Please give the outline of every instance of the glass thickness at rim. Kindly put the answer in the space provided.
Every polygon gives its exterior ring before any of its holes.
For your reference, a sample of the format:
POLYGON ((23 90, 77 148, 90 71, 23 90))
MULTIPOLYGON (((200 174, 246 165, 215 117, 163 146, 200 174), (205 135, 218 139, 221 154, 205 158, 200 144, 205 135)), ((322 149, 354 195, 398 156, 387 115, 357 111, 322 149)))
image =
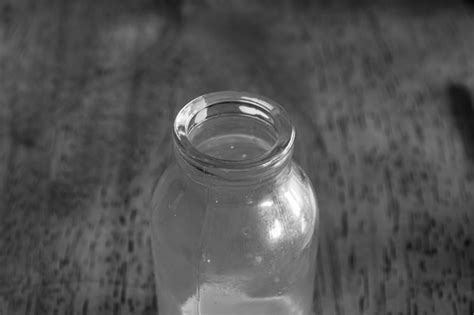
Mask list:
POLYGON ((181 155, 185 158, 187 162, 199 167, 211 167, 236 171, 270 166, 276 164, 291 152, 293 146, 295 135, 295 131, 285 110, 276 102, 262 96, 247 92, 227 91, 222 91, 203 95, 196 98, 189 102, 180 110, 175 119, 174 126, 174 132, 175 144, 181 155), (236 112, 232 114, 246 116, 250 119, 259 119, 269 124, 275 129, 276 137, 275 142, 269 150, 257 158, 250 160, 242 160, 236 161, 217 158, 204 153, 194 146, 189 137, 190 135, 192 121, 197 121, 198 124, 206 120, 205 110, 211 107, 230 103, 250 106, 258 108, 254 111, 245 112, 245 109, 240 112, 236 112))

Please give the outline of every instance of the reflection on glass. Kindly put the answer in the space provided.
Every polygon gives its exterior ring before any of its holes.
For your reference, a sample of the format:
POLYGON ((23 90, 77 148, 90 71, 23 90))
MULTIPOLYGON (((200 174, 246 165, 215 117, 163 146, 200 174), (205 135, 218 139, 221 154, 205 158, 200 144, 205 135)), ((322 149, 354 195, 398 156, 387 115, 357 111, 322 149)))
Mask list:
POLYGON ((276 219, 273 224, 269 231, 269 235, 271 240, 273 241, 277 241, 281 236, 283 231, 283 228, 281 222, 277 219, 276 219))

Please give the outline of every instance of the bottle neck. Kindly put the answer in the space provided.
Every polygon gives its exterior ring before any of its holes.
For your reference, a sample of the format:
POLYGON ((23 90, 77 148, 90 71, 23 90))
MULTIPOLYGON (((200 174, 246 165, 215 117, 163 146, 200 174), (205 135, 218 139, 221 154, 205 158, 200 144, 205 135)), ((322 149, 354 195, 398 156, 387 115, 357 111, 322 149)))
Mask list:
POLYGON ((285 171, 290 165, 295 135, 295 131, 282 107, 273 101, 252 94, 240 92, 216 92, 199 97, 186 104, 177 115, 174 126, 174 142, 175 152, 178 163, 185 173, 195 180, 204 184, 231 185, 249 185, 263 182, 275 177, 285 171))

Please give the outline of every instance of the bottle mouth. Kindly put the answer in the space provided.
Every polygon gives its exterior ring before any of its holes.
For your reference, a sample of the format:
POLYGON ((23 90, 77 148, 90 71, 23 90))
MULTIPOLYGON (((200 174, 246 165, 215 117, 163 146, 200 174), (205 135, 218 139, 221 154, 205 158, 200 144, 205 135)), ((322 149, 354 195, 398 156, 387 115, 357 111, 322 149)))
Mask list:
POLYGON ((252 178, 262 178, 278 170, 291 156, 295 135, 295 131, 285 110, 276 102, 252 93, 228 91, 222 91, 199 96, 185 105, 177 114, 174 124, 174 139, 178 160, 192 167, 193 171, 215 176, 227 180, 248 180, 252 178))

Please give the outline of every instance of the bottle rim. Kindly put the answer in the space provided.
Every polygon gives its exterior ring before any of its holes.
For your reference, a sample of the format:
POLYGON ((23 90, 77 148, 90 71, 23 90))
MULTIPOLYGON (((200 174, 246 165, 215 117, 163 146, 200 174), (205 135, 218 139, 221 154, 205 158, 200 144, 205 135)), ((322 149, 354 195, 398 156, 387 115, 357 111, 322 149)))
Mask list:
POLYGON ((275 101, 253 93, 233 91, 221 91, 203 95, 196 98, 187 103, 178 113, 174 121, 173 131, 175 148, 179 159, 190 165, 196 170, 228 180, 244 180, 253 177, 263 178, 267 174, 272 173, 291 158, 295 137, 295 130, 290 121, 289 116, 283 107, 275 101), (263 154, 253 159, 235 160, 223 159, 206 154, 197 148, 192 142, 190 137, 192 128, 197 124, 204 122, 207 117, 207 110, 211 108, 219 110, 223 104, 235 104, 236 115, 243 114, 250 119, 259 119, 272 126, 275 131, 275 140, 272 146, 263 154))

